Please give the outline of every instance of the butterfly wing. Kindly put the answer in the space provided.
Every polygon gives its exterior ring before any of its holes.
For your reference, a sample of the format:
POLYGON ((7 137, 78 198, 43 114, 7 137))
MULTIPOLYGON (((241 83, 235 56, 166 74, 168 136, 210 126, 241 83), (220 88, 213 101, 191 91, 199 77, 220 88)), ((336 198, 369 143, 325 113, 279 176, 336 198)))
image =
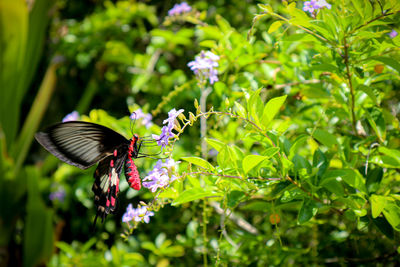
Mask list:
POLYGON ((114 150, 113 155, 106 158, 100 162, 94 174, 95 181, 93 185, 92 190, 95 196, 95 203, 97 211, 96 216, 94 222, 94 226, 96 223, 97 217, 100 217, 103 221, 108 214, 114 212, 116 208, 118 192, 119 192, 119 181, 126 155, 125 147, 120 147, 120 149, 114 150))
POLYGON ((129 144, 128 140, 118 133, 104 126, 92 123, 80 121, 70 121, 53 125, 44 132, 40 132, 35 135, 36 140, 47 150, 61 160, 71 165, 78 167, 82 169, 86 169, 103 159, 111 155, 116 148, 124 144, 129 144))

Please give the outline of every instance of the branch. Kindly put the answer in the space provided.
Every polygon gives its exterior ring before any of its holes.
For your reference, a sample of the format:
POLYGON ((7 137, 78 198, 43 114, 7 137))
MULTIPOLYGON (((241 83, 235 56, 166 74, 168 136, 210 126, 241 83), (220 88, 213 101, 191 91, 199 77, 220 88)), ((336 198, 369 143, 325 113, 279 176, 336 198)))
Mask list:
MULTIPOLYGON (((231 210, 227 209, 227 213, 229 214, 231 214, 227 217, 231 220, 238 226, 249 233, 254 235, 258 235, 259 233, 259 231, 253 226, 245 220, 241 218, 236 215, 231 210)), ((221 208, 219 203, 215 202, 210 202, 209 204, 214 208, 217 213, 223 216, 227 216, 226 215, 223 209, 221 208)))

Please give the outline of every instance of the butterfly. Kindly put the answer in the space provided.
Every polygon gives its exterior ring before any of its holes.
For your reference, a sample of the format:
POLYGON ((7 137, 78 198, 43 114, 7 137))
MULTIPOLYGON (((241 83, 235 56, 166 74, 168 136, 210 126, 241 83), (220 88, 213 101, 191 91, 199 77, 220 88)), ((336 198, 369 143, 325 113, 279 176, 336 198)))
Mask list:
POLYGON ((86 169, 99 162, 94 174, 95 180, 92 189, 94 193, 94 202, 97 210, 94 225, 99 216, 104 221, 105 217, 116 210, 117 200, 119 189, 119 180, 123 167, 125 167, 125 176, 130 187, 136 190, 140 190, 141 186, 141 182, 137 168, 133 160, 138 157, 141 144, 138 135, 134 134, 130 141, 118 133, 104 126, 93 123, 81 121, 70 121, 56 124, 50 127, 46 131, 36 133, 35 138, 45 149, 64 162, 82 169, 86 169))

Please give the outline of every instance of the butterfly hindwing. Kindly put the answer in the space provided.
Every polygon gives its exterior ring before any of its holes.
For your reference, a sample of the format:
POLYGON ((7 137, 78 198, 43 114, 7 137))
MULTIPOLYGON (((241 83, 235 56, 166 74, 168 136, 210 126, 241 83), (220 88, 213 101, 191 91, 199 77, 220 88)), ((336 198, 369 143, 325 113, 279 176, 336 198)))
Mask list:
POLYGON ((35 137, 40 144, 59 159, 69 164, 85 169, 93 165, 106 157, 111 155, 116 148, 123 144, 129 145, 129 141, 118 133, 104 126, 92 123, 80 121, 70 121, 53 125, 44 132, 40 132, 35 135, 35 137))
POLYGON ((95 181, 93 185, 92 190, 94 192, 95 198, 94 202, 97 210, 96 217, 94 223, 95 225, 97 217, 100 217, 103 221, 106 216, 110 213, 114 212, 116 208, 119 189, 119 181, 126 155, 122 149, 115 149, 112 156, 106 158, 100 162, 94 174, 95 181))

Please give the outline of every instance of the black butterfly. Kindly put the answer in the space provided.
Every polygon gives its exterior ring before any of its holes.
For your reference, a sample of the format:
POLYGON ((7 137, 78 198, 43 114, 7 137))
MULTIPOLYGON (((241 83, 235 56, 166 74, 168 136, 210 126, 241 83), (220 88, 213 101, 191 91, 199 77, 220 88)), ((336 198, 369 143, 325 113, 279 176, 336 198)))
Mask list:
POLYGON ((92 188, 95 196, 94 200, 97 210, 94 225, 96 224, 97 216, 101 217, 103 221, 108 214, 115 211, 119 187, 119 178, 125 163, 125 175, 130 187, 140 191, 141 183, 137 169, 133 159, 137 158, 140 150, 139 138, 136 134, 129 140, 118 133, 106 127, 92 123, 80 121, 70 121, 63 123, 59 123, 49 127, 46 131, 37 133, 35 136, 36 140, 47 150, 61 160, 71 165, 78 167, 82 169, 86 169, 98 162, 99 162, 94 174, 95 181, 92 188))

